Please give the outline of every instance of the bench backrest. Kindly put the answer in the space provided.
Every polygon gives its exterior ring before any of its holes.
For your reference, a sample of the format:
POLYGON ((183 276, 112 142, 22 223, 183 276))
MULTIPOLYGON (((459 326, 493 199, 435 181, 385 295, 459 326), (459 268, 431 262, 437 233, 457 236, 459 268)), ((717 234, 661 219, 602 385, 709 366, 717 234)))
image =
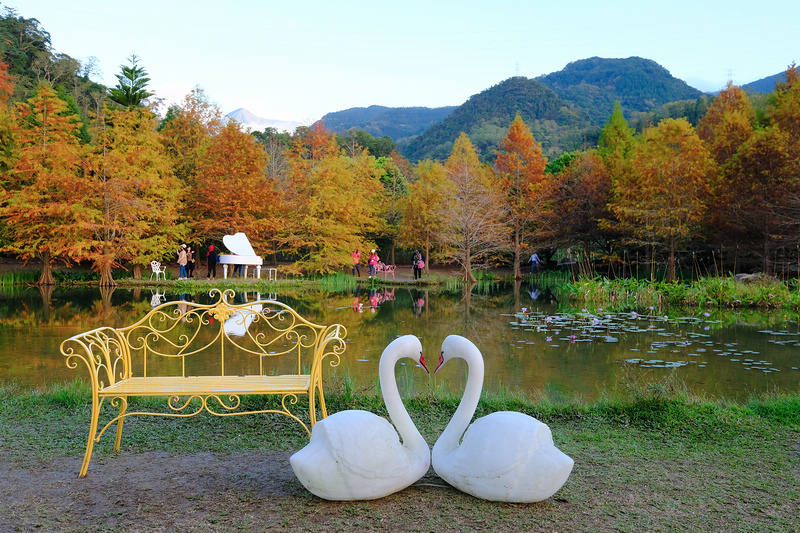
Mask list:
POLYGON ((219 300, 210 304, 181 301, 167 302, 156 307, 135 324, 120 328, 100 328, 71 337, 63 342, 61 349, 68 359, 68 365, 75 367, 78 359, 87 365, 100 388, 114 383, 118 380, 136 376, 310 374, 315 382, 320 379, 323 361, 336 367, 345 348, 346 329, 340 324, 325 326, 311 323, 285 304, 272 300, 260 300, 238 304, 231 303, 234 291, 213 289, 210 295, 219 294, 219 300))

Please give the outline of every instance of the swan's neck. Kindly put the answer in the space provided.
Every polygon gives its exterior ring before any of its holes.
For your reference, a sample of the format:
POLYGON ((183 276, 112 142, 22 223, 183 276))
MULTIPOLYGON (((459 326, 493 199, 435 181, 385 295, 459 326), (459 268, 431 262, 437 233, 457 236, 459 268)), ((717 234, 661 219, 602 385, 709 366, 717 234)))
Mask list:
POLYGON ((457 355, 467 361, 468 376, 463 396, 456 411, 442 434, 435 444, 435 448, 441 446, 443 450, 455 448, 466 430, 476 410, 482 390, 484 377, 484 364, 481 356, 470 351, 463 355, 457 355))
POLYGON ((382 357, 379 364, 379 378, 383 397, 389 416, 402 439, 404 446, 412 449, 423 448, 428 451, 428 446, 410 417, 403 403, 399 392, 395 375, 395 366, 401 357, 394 355, 390 357, 382 357))

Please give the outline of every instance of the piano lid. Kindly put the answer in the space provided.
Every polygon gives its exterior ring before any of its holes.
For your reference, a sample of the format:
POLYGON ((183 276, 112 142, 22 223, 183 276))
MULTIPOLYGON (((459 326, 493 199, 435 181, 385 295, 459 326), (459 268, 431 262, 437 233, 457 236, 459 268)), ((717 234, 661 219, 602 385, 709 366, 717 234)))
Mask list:
POLYGON ((250 256, 256 256, 256 255, 248 239, 244 233, 239 232, 234 235, 225 235, 223 238, 223 243, 229 251, 237 255, 250 256))

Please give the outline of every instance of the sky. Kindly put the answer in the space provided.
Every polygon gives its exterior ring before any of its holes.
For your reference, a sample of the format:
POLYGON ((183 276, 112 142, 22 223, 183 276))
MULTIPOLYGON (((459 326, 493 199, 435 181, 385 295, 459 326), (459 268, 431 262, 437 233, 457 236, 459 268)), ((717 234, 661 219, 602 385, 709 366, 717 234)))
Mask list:
POLYGON ((500 0, 478 2, 471 0, 338 1, 298 0, 158 0, 9 0, 0 3, 25 18, 35 18, 50 35, 53 50, 84 62, 96 57, 99 72, 91 78, 110 87, 117 84, 115 76, 134 53, 151 79, 149 87, 165 104, 178 103, 197 85, 225 115, 242 107, 263 118, 309 124, 330 112, 373 105, 392 107, 461 105, 470 97, 513 76, 536 77, 563 69, 570 62, 591 57, 618 58, 637 56, 653 60, 690 85, 704 91, 718 91, 729 81, 742 85, 783 71, 794 61, 800 62, 800 1, 684 0, 608 0, 604 1, 500 0))

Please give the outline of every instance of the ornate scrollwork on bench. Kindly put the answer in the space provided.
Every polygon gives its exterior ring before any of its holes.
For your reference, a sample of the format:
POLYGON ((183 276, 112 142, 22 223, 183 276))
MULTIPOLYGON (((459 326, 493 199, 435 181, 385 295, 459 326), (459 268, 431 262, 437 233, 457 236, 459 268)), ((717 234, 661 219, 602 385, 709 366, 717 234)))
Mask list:
POLYGON ((318 417, 327 417, 322 381, 322 366, 338 367, 345 346, 346 329, 338 324, 324 326, 311 323, 285 304, 272 300, 232 303, 234 291, 212 289, 211 294, 220 296, 213 304, 200 304, 183 300, 159 305, 133 325, 121 328, 103 327, 71 337, 62 342, 61 351, 69 368, 77 368, 81 363, 88 368, 92 395, 92 410, 88 444, 79 476, 86 476, 94 445, 108 428, 116 423, 117 429, 114 450, 119 451, 124 418, 135 415, 149 416, 192 417, 205 411, 219 417, 272 413, 283 414, 297 421, 309 434, 318 417), (167 397, 168 412, 128 412, 129 397, 160 396, 167 397), (280 397, 280 408, 242 409, 242 395, 272 395, 280 397), (107 397, 119 413, 98 430, 102 406, 107 397), (304 394, 309 403, 307 421, 291 409, 304 394))

